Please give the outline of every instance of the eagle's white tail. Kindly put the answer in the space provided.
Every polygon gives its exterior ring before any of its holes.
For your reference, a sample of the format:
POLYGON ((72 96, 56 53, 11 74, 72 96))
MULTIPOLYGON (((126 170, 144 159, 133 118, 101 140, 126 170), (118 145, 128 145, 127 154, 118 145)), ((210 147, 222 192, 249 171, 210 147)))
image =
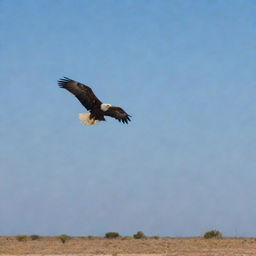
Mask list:
POLYGON ((90 118, 90 113, 80 113, 79 116, 80 121, 86 125, 94 125, 100 122, 98 121, 100 120, 95 120, 94 118, 90 118))

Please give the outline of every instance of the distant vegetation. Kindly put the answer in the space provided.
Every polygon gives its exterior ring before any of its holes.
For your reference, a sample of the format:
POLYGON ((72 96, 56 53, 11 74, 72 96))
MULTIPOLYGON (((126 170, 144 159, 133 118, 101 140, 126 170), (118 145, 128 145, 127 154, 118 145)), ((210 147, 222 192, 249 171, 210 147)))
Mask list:
POLYGON ((115 232, 109 232, 105 234, 105 237, 111 239, 115 238, 120 237, 119 233, 115 232))
POLYGON ((222 238, 222 235, 220 231, 216 230, 210 230, 212 231, 208 231, 204 233, 204 238, 208 239, 213 238, 222 238))
MULTIPOLYGON (((16 240, 22 242, 22 241, 33 240, 38 240, 42 238, 42 237, 36 234, 33 234, 29 236, 24 234, 22 234, 16 236, 16 240)), ((222 234, 220 231, 216 230, 211 230, 206 232, 205 232, 203 236, 205 239, 218 238, 222 238, 222 234)), ((128 239, 132 239, 132 237, 127 236, 121 237, 118 232, 109 232, 105 233, 105 238, 110 239, 114 239, 120 237, 122 238, 122 240, 128 239)), ((62 234, 56 237, 63 243, 63 244, 72 238, 72 237, 66 234, 62 234)), ((143 232, 141 231, 139 231, 133 235, 133 238, 136 239, 140 239, 147 238, 147 237, 143 232)), ((101 237, 97 237, 89 235, 90 236, 84 237, 78 237, 81 238, 86 239, 90 239, 90 240, 99 238, 101 237)), ((162 237, 156 236, 151 236, 150 238, 149 236, 148 238, 155 239, 159 239, 162 237)))
POLYGON ((40 238, 40 236, 35 234, 34 234, 30 236, 31 240, 39 240, 40 238))
POLYGON ((28 236, 24 234, 20 235, 17 235, 16 238, 18 241, 26 241, 28 238, 28 236))
POLYGON ((145 234, 141 231, 138 231, 137 233, 132 236, 136 239, 139 239, 146 238, 145 234))
POLYGON ((63 244, 67 241, 71 239, 72 237, 69 236, 65 234, 62 234, 57 237, 61 240, 61 241, 63 244))

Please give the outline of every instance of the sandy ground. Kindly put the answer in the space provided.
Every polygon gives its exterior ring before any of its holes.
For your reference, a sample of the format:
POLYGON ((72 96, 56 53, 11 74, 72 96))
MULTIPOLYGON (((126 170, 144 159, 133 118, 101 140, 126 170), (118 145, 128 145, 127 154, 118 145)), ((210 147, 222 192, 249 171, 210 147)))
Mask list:
POLYGON ((165 256, 169 255, 184 256, 241 256, 256 255, 256 239, 252 238, 232 238, 214 239, 192 238, 162 238, 156 239, 152 238, 142 239, 135 239, 128 237, 115 239, 95 238, 73 238, 64 244, 57 237, 44 237, 39 240, 33 241, 29 239, 21 242, 17 241, 15 237, 0 237, 0 256, 19 255, 24 255, 37 256, 44 255, 50 256, 57 255, 62 256, 66 255, 71 256, 107 255, 116 256, 135 256, 139 254, 141 256, 146 256, 150 253, 150 256, 165 256))

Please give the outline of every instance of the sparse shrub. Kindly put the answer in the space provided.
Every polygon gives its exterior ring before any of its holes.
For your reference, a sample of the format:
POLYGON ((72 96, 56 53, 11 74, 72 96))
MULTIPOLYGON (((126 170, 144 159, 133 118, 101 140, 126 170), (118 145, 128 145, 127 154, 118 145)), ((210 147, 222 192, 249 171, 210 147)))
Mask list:
POLYGON ((132 236, 136 239, 139 239, 146 238, 145 234, 141 231, 138 231, 137 233, 132 236))
POLYGON ((111 239, 116 238, 120 236, 119 233, 115 232, 109 232, 105 234, 105 237, 111 239))
POLYGON ((152 236, 153 239, 159 239, 159 236, 152 236))
POLYGON ((35 234, 34 234, 29 237, 33 240, 39 240, 40 238, 40 236, 35 234))
POLYGON ((213 238, 222 238, 222 235, 220 231, 216 230, 212 230, 204 233, 204 238, 208 239, 213 238))
POLYGON ((18 241, 26 241, 28 238, 28 236, 26 235, 17 235, 16 238, 18 241))
POLYGON ((62 234, 57 237, 61 240, 61 241, 63 244, 67 241, 71 239, 71 237, 65 234, 62 234))

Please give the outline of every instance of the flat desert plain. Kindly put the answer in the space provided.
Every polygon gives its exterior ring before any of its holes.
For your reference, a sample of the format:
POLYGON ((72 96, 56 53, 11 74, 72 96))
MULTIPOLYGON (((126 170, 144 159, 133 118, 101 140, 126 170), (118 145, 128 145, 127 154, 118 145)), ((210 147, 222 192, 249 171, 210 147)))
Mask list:
POLYGON ((38 256, 43 255, 52 256, 56 255, 61 256, 80 256, 89 255, 130 256, 140 255, 141 256, 165 256, 169 255, 186 256, 241 256, 256 255, 256 238, 229 238, 215 239, 193 238, 157 238, 134 239, 130 237, 122 237, 114 239, 109 239, 97 237, 90 238, 86 237, 75 237, 63 244, 57 237, 43 237, 38 240, 32 241, 30 238, 25 241, 17 241, 15 237, 0 236, 0 256, 19 255, 23 255, 38 256))

